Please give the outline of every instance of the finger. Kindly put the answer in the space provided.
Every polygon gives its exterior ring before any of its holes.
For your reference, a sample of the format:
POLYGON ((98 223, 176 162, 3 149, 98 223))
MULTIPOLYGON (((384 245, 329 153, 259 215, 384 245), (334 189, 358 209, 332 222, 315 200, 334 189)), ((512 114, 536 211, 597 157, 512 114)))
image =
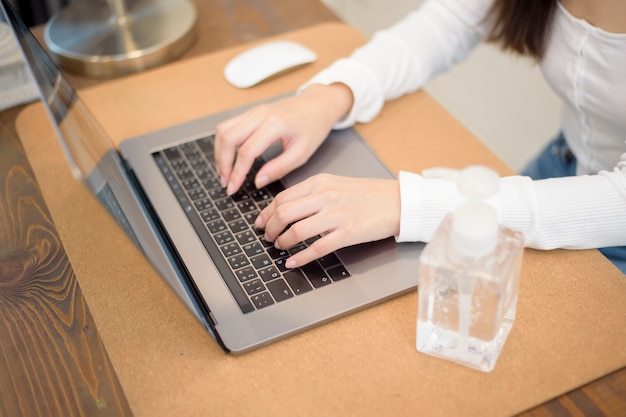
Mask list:
MULTIPOLYGON (((304 200, 298 200, 292 203, 276 206, 273 214, 266 223, 265 228, 265 236, 266 240, 274 242, 284 233, 288 233, 290 228, 307 218, 313 215, 318 211, 317 206, 308 199, 304 200)), ((289 246, 277 246, 287 248, 299 242, 294 236, 305 235, 311 226, 310 222, 301 225, 299 225, 296 232, 290 232, 283 240, 284 244, 289 246)))
POLYGON ((256 128, 247 139, 239 148, 236 157, 229 179, 227 187, 227 194, 235 193, 243 183, 255 160, 260 156, 275 142, 281 139, 282 131, 280 127, 275 123, 266 121, 256 127, 256 128))
POLYGON ((256 228, 261 229, 265 229, 265 228, 267 221, 272 215, 275 209, 275 205, 276 205, 275 201, 273 201, 261 211, 255 220, 254 224, 256 228))
POLYGON ((295 147, 291 147, 284 150, 281 154, 264 164, 259 170, 255 178, 255 186, 258 188, 262 188, 269 184, 282 178, 295 169, 301 166, 309 159, 310 155, 301 149, 295 147))
POLYGON ((242 121, 245 117, 245 113, 223 122, 216 126, 216 130, 214 148, 214 157, 217 171, 220 176, 221 185, 225 187, 230 177, 235 158, 236 148, 248 138, 250 129, 241 129, 242 121))
POLYGON ((335 251, 344 246, 337 238, 337 234, 331 232, 318 239, 305 249, 302 250, 293 255, 286 260, 285 266, 289 268, 294 268, 303 266, 330 253, 335 251))
POLYGON ((285 230, 274 240, 275 246, 279 249, 288 249, 308 239, 326 232, 329 228, 322 223, 319 218, 321 216, 312 215, 296 222, 292 224, 285 230))
POLYGON ((255 222, 255 226, 265 229, 265 235, 267 240, 274 241, 279 234, 283 232, 288 225, 309 216, 314 213, 319 206, 315 199, 309 198, 312 190, 309 179, 280 192, 274 199, 271 204, 261 211, 255 222))
POLYGON ((262 113, 251 110, 220 123, 216 128, 216 136, 214 153, 215 157, 216 167, 223 181, 222 185, 226 186, 230 179, 235 161, 238 148, 248 140, 262 122, 262 113))

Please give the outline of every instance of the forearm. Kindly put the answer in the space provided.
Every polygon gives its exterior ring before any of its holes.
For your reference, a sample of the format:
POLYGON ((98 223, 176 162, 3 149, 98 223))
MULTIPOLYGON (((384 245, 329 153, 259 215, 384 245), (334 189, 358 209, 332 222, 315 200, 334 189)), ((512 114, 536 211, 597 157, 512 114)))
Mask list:
POLYGON ((340 59, 311 79, 304 87, 316 84, 329 85, 333 83, 343 83, 351 89, 354 101, 350 111, 334 128, 344 128, 358 122, 364 123, 372 120, 380 111, 386 101, 417 90, 431 77, 445 70, 466 56, 485 37, 487 26, 483 19, 492 0, 474 0, 462 2, 454 0, 430 0, 417 10, 395 25, 384 31, 378 32, 368 43, 354 51, 349 58, 340 59))
MULTIPOLYGON (((499 214, 499 220, 503 226, 523 232, 526 246, 539 249, 584 249, 626 245, 626 168, 621 170, 617 168, 613 171, 590 176, 569 177, 535 181, 527 177, 513 176, 502 179, 498 198, 491 201, 499 214)), ((403 172, 400 176, 401 198, 401 214, 400 233, 397 237, 397 241, 428 241, 446 214, 453 211, 461 200, 452 181, 440 179, 426 179, 419 175, 403 172)))

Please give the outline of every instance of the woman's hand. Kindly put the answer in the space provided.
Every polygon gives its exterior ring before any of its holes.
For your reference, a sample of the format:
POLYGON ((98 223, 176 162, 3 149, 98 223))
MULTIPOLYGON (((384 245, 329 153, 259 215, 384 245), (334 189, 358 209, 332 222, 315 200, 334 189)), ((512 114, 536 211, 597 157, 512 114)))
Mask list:
POLYGON ((274 142, 281 141, 283 149, 281 154, 264 165, 256 175, 255 185, 260 188, 282 177, 296 168, 304 164, 317 149, 329 133, 333 125, 349 111, 353 102, 351 90, 343 84, 334 84, 329 86, 319 85, 311 85, 299 95, 291 97, 272 103, 259 106, 218 125, 216 129, 215 152, 216 164, 222 185, 226 187, 228 194, 232 194, 240 188, 255 159, 268 149, 274 142))
POLYGON ((307 248, 290 257, 285 266, 291 268, 300 266, 340 248, 363 242, 378 240, 399 234, 400 222, 400 195, 398 180, 368 179, 341 177, 328 174, 318 174, 278 194, 272 203, 261 212, 254 226, 265 229, 265 240, 274 241, 278 249, 287 249, 307 239, 320 234, 325 234, 307 248))

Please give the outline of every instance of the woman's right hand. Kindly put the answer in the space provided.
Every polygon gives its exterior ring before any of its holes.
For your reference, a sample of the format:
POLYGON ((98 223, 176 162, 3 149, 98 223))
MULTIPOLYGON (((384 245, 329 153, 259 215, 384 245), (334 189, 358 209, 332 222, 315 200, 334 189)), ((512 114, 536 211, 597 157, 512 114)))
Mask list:
POLYGON ((268 149, 273 143, 280 140, 283 148, 283 152, 260 168, 255 178, 255 185, 259 188, 279 179, 296 168, 304 164, 317 149, 329 133, 335 123, 347 114, 352 106, 353 100, 351 91, 345 84, 334 84, 327 86, 314 84, 305 89, 301 94, 271 103, 258 106, 219 124, 216 129, 215 152, 216 164, 222 185, 226 187, 228 194, 233 194, 241 187, 255 159, 268 149))

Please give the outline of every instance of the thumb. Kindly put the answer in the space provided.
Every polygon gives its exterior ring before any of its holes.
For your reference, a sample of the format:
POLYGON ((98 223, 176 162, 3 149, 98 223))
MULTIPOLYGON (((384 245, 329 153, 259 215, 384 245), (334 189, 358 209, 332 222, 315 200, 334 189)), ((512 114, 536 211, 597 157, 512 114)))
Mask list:
POLYGON ((264 164, 259 170, 255 178, 255 185, 257 188, 261 188, 269 184, 282 178, 289 173, 304 164, 310 157, 312 153, 304 154, 293 149, 289 149, 264 164))

